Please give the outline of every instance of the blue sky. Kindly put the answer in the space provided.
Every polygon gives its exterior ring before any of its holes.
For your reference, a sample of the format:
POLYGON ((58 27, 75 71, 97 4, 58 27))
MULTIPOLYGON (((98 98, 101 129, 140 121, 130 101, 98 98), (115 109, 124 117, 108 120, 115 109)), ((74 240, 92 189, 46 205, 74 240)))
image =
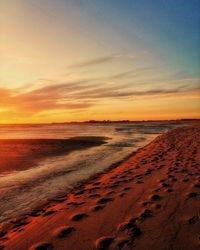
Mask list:
MULTIPOLYGON (((74 1, 80 4, 94 23, 94 24, 106 25, 110 32, 116 32, 119 37, 119 34, 124 35, 124 40, 122 41, 121 48, 130 46, 131 41, 134 42, 136 38, 140 39, 142 43, 153 49, 158 51, 163 57, 175 66, 194 73, 199 73, 200 53, 199 45, 200 43, 200 17, 199 13, 200 9, 200 1, 196 0, 186 1, 188 0, 122 0, 91 0, 74 1)), ((100 30, 92 31, 98 33, 100 30)))

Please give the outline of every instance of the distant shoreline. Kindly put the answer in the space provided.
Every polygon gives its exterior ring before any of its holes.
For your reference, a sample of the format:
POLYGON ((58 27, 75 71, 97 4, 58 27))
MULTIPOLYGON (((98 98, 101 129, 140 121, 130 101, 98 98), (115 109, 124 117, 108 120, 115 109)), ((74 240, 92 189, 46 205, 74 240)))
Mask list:
POLYGON ((57 122, 39 123, 0 123, 0 126, 26 126, 31 125, 29 126, 46 125, 57 125, 62 124, 60 125, 67 124, 98 124, 96 123, 103 124, 107 124, 126 123, 153 123, 164 123, 168 122, 177 123, 185 123, 185 122, 190 124, 191 122, 192 124, 195 122, 200 122, 200 118, 192 118, 190 119, 184 118, 182 119, 172 119, 150 120, 95 120, 77 121, 61 122, 57 122))

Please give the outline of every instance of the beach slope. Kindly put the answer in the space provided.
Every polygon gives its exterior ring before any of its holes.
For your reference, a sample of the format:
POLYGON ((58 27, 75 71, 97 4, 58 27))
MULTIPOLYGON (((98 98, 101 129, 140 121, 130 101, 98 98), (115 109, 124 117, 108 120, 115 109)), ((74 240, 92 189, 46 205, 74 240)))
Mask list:
POLYGON ((158 137, 151 143, 139 150, 131 157, 113 169, 108 170, 76 188, 68 194, 50 200, 45 207, 38 207, 27 215, 2 224, 0 234, 1 238, 0 249, 19 250, 32 249, 84 250, 103 249, 135 249, 139 250, 172 249, 196 250, 200 248, 200 128, 193 126, 173 129, 169 132, 158 137))

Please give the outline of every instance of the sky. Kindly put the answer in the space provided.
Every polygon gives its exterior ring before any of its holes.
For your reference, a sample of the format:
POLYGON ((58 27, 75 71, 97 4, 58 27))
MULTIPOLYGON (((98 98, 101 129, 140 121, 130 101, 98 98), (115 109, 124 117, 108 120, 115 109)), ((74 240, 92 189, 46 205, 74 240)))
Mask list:
POLYGON ((151 120, 189 118, 200 118, 200 0, 70 0, 0 0, 0 123, 39 123, 96 120, 151 120))

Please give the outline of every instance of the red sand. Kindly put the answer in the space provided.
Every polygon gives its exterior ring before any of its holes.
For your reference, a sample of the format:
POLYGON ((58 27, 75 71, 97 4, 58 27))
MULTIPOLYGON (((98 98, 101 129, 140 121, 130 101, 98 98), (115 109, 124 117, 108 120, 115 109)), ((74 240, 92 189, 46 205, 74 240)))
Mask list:
POLYGON ((163 249, 192 250, 200 249, 200 131, 199 127, 187 127, 175 129, 157 138, 151 143, 139 151, 133 156, 115 168, 104 173, 80 186, 65 196, 50 200, 48 205, 34 210, 30 215, 12 220, 2 225, 0 247, 11 250, 42 249, 75 250, 110 249, 165 250, 163 249))

